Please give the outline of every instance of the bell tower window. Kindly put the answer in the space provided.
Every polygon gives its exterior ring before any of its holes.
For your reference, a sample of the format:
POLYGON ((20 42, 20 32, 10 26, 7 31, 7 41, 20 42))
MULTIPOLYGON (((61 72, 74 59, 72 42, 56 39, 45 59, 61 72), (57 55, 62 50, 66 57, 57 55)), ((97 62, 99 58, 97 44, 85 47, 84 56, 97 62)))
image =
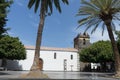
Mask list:
POLYGON ((83 39, 83 45, 86 45, 86 39, 83 39))

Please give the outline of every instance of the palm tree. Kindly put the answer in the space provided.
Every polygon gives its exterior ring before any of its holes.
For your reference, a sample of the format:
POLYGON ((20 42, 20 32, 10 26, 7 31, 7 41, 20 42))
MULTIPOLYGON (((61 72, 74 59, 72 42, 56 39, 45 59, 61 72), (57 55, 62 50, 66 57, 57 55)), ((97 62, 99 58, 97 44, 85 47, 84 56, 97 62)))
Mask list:
POLYGON ((38 28, 37 36, 36 43, 35 54, 33 64, 31 68, 31 70, 40 70, 39 57, 40 57, 39 53, 40 55, 40 49, 42 37, 43 27, 44 29, 44 23, 46 15, 51 15, 53 11, 53 3, 54 5, 59 12, 61 13, 60 1, 61 1, 66 4, 68 4, 68 0, 29 0, 28 7, 29 9, 33 7, 34 5, 34 10, 36 14, 37 11, 39 7, 40 9, 40 20, 38 28))
POLYGON ((92 28, 92 29, 91 33, 95 32, 98 27, 101 27, 102 29, 102 36, 104 32, 104 30, 106 27, 109 35, 109 37, 110 39, 112 44, 112 48, 114 53, 115 65, 115 69, 116 75, 120 73, 120 63, 119 52, 117 47, 116 42, 114 38, 113 32, 115 29, 115 23, 116 19, 118 22, 120 19, 119 13, 120 11, 120 0, 81 0, 82 5, 79 9, 77 16, 84 16, 78 21, 79 25, 78 28, 83 25, 86 27, 85 32, 89 29, 92 28))

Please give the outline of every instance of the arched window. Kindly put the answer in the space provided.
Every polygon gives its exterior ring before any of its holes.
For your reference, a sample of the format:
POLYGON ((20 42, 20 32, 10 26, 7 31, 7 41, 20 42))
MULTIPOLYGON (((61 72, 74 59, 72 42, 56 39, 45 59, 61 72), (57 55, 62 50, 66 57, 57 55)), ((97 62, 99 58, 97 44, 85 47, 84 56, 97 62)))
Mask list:
POLYGON ((55 60, 57 56, 55 52, 54 54, 54 58, 55 60))
POLYGON ((73 60, 73 55, 71 55, 71 60, 73 60))

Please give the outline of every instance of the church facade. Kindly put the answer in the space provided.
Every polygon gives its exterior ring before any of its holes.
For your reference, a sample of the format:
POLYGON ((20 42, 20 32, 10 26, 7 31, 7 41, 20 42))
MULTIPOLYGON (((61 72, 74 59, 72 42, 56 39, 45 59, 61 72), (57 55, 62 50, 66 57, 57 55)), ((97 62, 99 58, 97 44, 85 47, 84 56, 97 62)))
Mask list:
MULTIPOLYGON (((89 35, 86 33, 82 34, 76 35, 78 36, 74 38, 74 48, 62 48, 46 47, 41 47, 40 56, 41 60, 42 58, 43 64, 43 70, 46 71, 80 71, 80 66, 81 68, 83 64, 81 65, 79 61, 79 57, 80 58, 78 54, 78 51, 82 50, 81 49, 86 47, 90 45, 89 39, 90 39, 89 35)), ((7 63, 7 69, 10 70, 30 70, 30 69, 32 65, 34 56, 35 48, 34 46, 25 46, 26 50, 26 52, 27 56, 25 60, 14 60, 16 61, 8 60, 7 63)))
MULTIPOLYGON (((78 71, 78 66, 77 68, 78 64, 78 56, 77 54, 78 50, 73 48, 61 48, 45 47, 41 47, 40 56, 40 57, 43 61, 43 70, 46 71, 78 71)), ((27 58, 28 59, 19 61, 19 64, 22 65, 22 70, 29 70, 32 64, 34 55, 35 48, 32 46, 25 46, 27 53, 27 58)))

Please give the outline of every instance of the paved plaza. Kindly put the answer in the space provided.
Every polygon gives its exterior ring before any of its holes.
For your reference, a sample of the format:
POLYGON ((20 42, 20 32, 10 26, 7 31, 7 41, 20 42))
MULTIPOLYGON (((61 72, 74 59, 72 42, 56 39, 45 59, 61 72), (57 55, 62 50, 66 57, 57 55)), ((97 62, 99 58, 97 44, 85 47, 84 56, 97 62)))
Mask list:
POLYGON ((55 79, 73 79, 86 80, 118 80, 120 79, 113 78, 109 78, 114 74, 112 73, 102 73, 88 72, 43 72, 46 73, 50 78, 55 79))
MULTIPOLYGON (((102 73, 88 72, 55 72, 43 71, 43 73, 48 75, 50 79, 66 79, 81 80, 120 80, 120 79, 110 77, 114 74, 112 73, 102 73)), ((28 71, 0 71, 0 80, 17 80, 17 79, 20 80, 27 80, 25 79, 19 79, 21 78, 18 79, 18 77, 19 75, 24 73, 28 73, 28 71)), ((35 79, 26 79, 29 80, 37 80, 35 79)), ((39 80, 41 79, 36 79, 39 80)))

